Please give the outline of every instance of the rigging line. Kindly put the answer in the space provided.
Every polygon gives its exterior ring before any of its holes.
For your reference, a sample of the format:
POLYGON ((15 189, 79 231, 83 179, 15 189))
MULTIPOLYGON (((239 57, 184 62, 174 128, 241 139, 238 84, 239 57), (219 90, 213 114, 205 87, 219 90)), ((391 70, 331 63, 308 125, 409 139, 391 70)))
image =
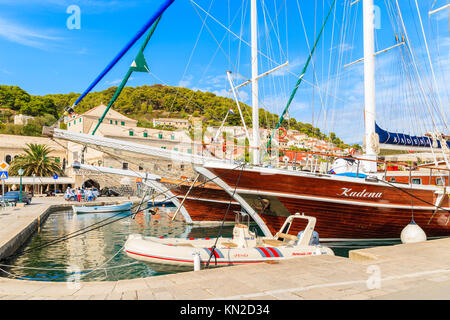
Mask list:
MULTIPOLYGON (((215 52, 212 56, 207 66, 203 72, 201 77, 199 78, 202 79, 206 73, 209 69, 217 54, 221 48, 219 45, 215 52)), ((187 105, 189 105, 190 101, 191 101, 195 94, 194 91, 190 96, 186 104, 187 105)), ((231 26, 234 23, 238 16, 238 13, 236 13, 231 22, 231 26)), ((225 34, 220 43, 221 45, 225 39, 227 34, 225 34)), ((241 3, 241 7, 243 6, 241 3)), ((200 79, 199 81, 201 81, 200 79)))
POLYGON ((273 136, 283 120, 283 118, 289 107, 302 81, 304 75, 305 75, 307 68, 316 48, 318 41, 319 41, 329 17, 336 2, 336 0, 334 0, 332 6, 329 11, 327 16, 316 40, 311 52, 310 53, 301 74, 294 89, 284 110, 283 111, 277 124, 267 144, 267 148, 269 148, 273 136))
MULTIPOLYGON (((223 38, 221 43, 219 43, 214 35, 208 26, 205 23, 205 26, 207 30, 210 34, 222 52, 227 59, 231 66, 232 65, 233 65, 230 58, 222 47, 221 44, 224 40, 226 38, 226 34, 223 38)), ((197 9, 193 6, 194 9, 199 16, 200 18, 201 16, 197 9)))
MULTIPOLYGON (((443 59, 441 53, 441 48, 439 38, 440 33, 439 28, 439 23, 436 23, 436 29, 435 31, 432 27, 431 29, 432 33, 438 37, 438 41, 435 42, 437 55, 438 57, 439 65, 443 66, 442 65, 443 59)), ((447 78, 447 71, 446 73, 443 67, 439 68, 440 72, 440 77, 444 79, 444 83, 448 83, 447 78)), ((446 85, 445 88, 445 92, 447 100, 447 101, 450 100, 448 87, 446 85)), ((450 26, 450 10, 448 11, 449 23, 449 28, 450 26)), ((432 25, 431 18, 431 16, 429 16, 429 24, 432 25)))
MULTIPOLYGON (((67 270, 67 268, 44 268, 30 267, 14 265, 0 264, 0 266, 5 267, 11 269, 24 269, 28 270, 49 271, 64 271, 66 274, 75 273, 67 270)), ((138 264, 140 264, 140 262, 136 261, 137 262, 128 263, 120 265, 113 266, 105 268, 97 267, 96 270, 107 270, 120 268, 138 264)), ((17 278, 27 279, 29 278, 25 276, 21 276, 7 271, 3 269, 0 269, 1 270, 6 273, 17 278)), ((86 274, 90 273, 93 269, 86 269, 76 273, 83 274, 83 276, 86 272, 86 274)))
MULTIPOLYGON (((190 102, 192 101, 196 106, 200 108, 200 110, 204 110, 205 107, 201 105, 197 102, 193 100, 190 100, 190 97, 187 96, 182 93, 178 88, 170 86, 169 84, 160 78, 155 74, 150 71, 149 74, 151 75, 166 86, 172 88, 178 94, 179 94, 190 102)), ((220 121, 220 119, 211 114, 211 117, 215 119, 214 120, 220 121)), ((193 95, 195 94, 194 92, 193 95)))
MULTIPOLYGON (((206 15, 204 19, 199 33, 197 37, 196 41, 189 57, 188 62, 186 66, 180 81, 184 78, 187 72, 187 70, 189 66, 194 53, 197 46, 205 25, 206 25, 206 21, 207 17, 206 15)), ((177 93, 172 103, 171 108, 172 108, 174 104, 178 94, 178 90, 177 93)), ((214 0, 212 0, 208 9, 208 11, 210 11, 214 0)))
POLYGON ((156 12, 134 37, 131 41, 127 43, 125 47, 119 52, 113 60, 90 85, 82 95, 78 98, 70 109, 73 109, 101 80, 115 65, 125 54, 146 31, 155 21, 175 0, 167 0, 156 12))
MULTIPOLYGON (((241 37, 236 34, 207 12, 201 7, 193 0, 189 0, 193 3, 198 7, 216 22, 237 38, 242 42, 248 46, 251 47, 251 45, 241 37)), ((283 65, 275 61, 259 50, 258 49, 258 53, 269 60, 276 64, 278 66, 283 65)), ((354 105, 354 103, 352 103, 336 96, 330 95, 334 98, 349 105, 354 105)), ((305 79, 302 81, 316 88, 320 91, 322 91, 322 89, 317 87, 316 85, 312 83, 305 79)), ((296 77, 298 79, 299 75, 293 72, 288 70, 287 72, 296 77)))
MULTIPOLYGON (((287 100, 287 79, 286 81, 287 76, 285 74, 281 73, 279 77, 272 76, 270 79, 272 80, 272 84, 273 96, 280 92, 280 95, 284 101, 287 100)), ((275 17, 275 23, 276 21, 275 27, 270 27, 274 29, 278 46, 278 51, 279 59, 287 61, 287 54, 285 53, 281 44, 280 27, 279 16, 282 8, 287 5, 285 0, 275 17)), ((270 18, 270 14, 267 14, 268 17, 272 25, 274 24, 270 18)), ((274 7, 278 7, 277 6, 276 0, 274 0, 274 7)), ((272 49, 274 57, 276 53, 274 49, 272 49)), ((277 106, 277 113, 281 109, 277 106)), ((273 63, 270 63, 271 68, 273 65, 273 63)), ((268 11, 268 7, 264 12, 268 11)))
MULTIPOLYGON (((122 213, 119 213, 104 219, 103 220, 86 227, 78 230, 74 232, 70 233, 65 236, 68 236, 74 234, 96 225, 101 223, 105 221, 107 221, 122 213)), ((59 144, 63 147, 65 148, 62 144, 58 143, 55 139, 52 138, 53 141, 59 144)), ((146 196, 148 191, 143 195, 143 199, 146 196)), ((95 168, 95 169, 101 173, 102 173, 99 169, 95 168)), ((53 240, 48 243, 55 241, 53 240)), ((68 150, 67 147, 66 149, 68 150)), ((56 238, 55 240, 57 240, 56 238)), ((113 157, 114 159, 114 156, 113 157)))
MULTIPOLYGON (((118 98, 133 72, 133 67, 130 67, 118 88, 117 89, 108 105, 105 110, 103 114, 100 118, 92 133, 93 136, 103 121, 108 112, 118 98)), ((161 14, 154 23, 151 28, 134 61, 138 61, 138 57, 142 56, 143 58, 143 53, 148 43, 153 35, 156 28, 162 17, 161 14)), ((144 66, 145 68, 145 63, 144 66)), ((147 70, 148 72, 148 67, 147 70)))
POLYGON ((434 0, 434 1, 431 6, 430 11, 433 9, 437 1, 438 0, 434 0))
MULTIPOLYGON (((273 24, 270 18, 270 15, 265 13, 268 11, 265 1, 262 1, 262 9, 264 21, 265 32, 265 39, 268 56, 275 56, 274 50, 272 44, 271 38, 269 36, 269 27, 267 22, 268 20, 273 24)), ((270 80, 271 85, 267 85, 267 90, 266 87, 266 81, 261 81, 262 87, 262 91, 261 89, 262 94, 260 100, 264 99, 262 97, 267 96, 266 92, 271 92, 267 94, 273 96, 274 96, 276 91, 277 91, 276 87, 276 83, 275 77, 271 76, 269 82, 270 80)), ((269 70, 273 68, 273 66, 270 61, 266 61, 266 66, 263 66, 263 61, 259 61, 260 65, 260 69, 265 68, 269 70)), ((275 108, 276 112, 279 112, 279 108, 275 108)), ((282 54, 280 51, 280 59, 282 59, 282 54)), ((278 41, 279 46, 281 45, 279 39, 278 41)), ((276 30, 273 28, 276 35, 276 30)), ((262 42, 262 39, 259 40, 262 42)), ((274 106, 278 107, 278 105, 274 106)))
MULTIPOLYGON (((430 93, 429 92, 428 98, 431 102, 431 105, 437 114, 438 118, 441 114, 442 116, 441 110, 441 106, 436 99, 435 94, 433 96, 432 93, 434 90, 433 86, 433 82, 432 80, 428 81, 430 79, 426 79, 426 84, 430 93)), ((415 29, 417 36, 417 38, 420 38, 419 33, 419 29, 415 20, 413 20, 414 22, 415 29)), ((412 7, 411 0, 408 1, 411 12, 412 14, 413 9, 412 7)), ((419 68, 422 72, 422 68, 420 64, 419 68)))
MULTIPOLYGON (((132 206, 131 213, 125 215, 117 219, 91 229, 87 230, 86 229, 99 224, 103 221, 101 221, 76 231, 68 234, 57 239, 55 239, 47 243, 34 247, 28 249, 19 253, 21 254, 32 251, 65 241, 70 239, 101 228, 108 225, 124 219, 129 217, 133 215, 132 211, 133 207, 132 206), (82 233, 78 234, 80 230, 82 233)), ((200 186, 205 185, 205 184, 223 176, 239 168, 243 164, 240 164, 237 166, 227 170, 221 174, 216 176, 212 178, 208 178, 205 182, 200 183, 200 186)), ((2 260, 8 260, 20 254, 17 252, 1 259, 2 260)), ((182 182, 181 181, 179 184, 167 190, 170 191, 178 187, 182 182)), ((165 194, 167 191, 161 192, 154 197, 165 194)), ((177 197, 174 195, 165 200, 169 200, 177 197)), ((107 218, 102 220, 105 221, 109 220, 111 218, 107 218)), ((124 213, 119 213, 114 216, 120 214, 124 213)))
MULTIPOLYGON (((427 40, 426 39, 425 33, 421 16, 417 0, 415 0, 415 1, 417 12, 419 19, 422 33, 426 49, 429 65, 430 63, 431 74, 432 72, 432 78, 437 91, 436 94, 438 98, 439 103, 439 107, 438 109, 440 112, 443 119, 444 120, 445 118, 442 112, 442 102, 441 97, 439 91, 439 87, 436 78, 433 65, 430 54, 427 40)), ((443 121, 446 128, 447 128, 447 132, 449 132, 446 122, 447 121, 443 121)))
POLYGON ((449 210, 438 205, 436 205, 430 202, 418 197, 411 193, 407 191, 403 190, 403 188, 398 187, 391 183, 382 179, 375 178, 379 181, 389 185, 394 188, 399 190, 404 193, 405 193, 413 198, 414 198, 427 204, 432 206, 432 207, 436 208, 435 212, 431 217, 429 222, 427 223, 429 224, 433 218, 438 209, 439 210, 445 211, 450 213, 450 210, 449 210))
MULTIPOLYGON (((418 79, 419 87, 424 97, 428 96, 425 93, 418 68, 414 54, 412 51, 411 43, 407 32, 398 2, 398 0, 395 0, 397 8, 397 13, 399 16, 406 40, 407 44, 408 52, 411 56, 416 73, 416 75, 418 79)), ((436 122, 434 118, 433 113, 427 99, 425 99, 425 103, 428 108, 430 114, 434 129, 437 130, 438 128, 436 124, 436 122)))
POLYGON ((241 7, 241 18, 240 33, 237 53, 236 57, 236 61, 235 66, 236 64, 236 70, 234 70, 234 73, 238 73, 240 68, 240 60, 242 44, 242 38, 246 15, 245 16, 244 11, 247 12, 248 4, 250 2, 246 1, 245 1, 241 7))
MULTIPOLYGON (((286 59, 286 55, 282 49, 280 36, 279 35, 278 17, 283 7, 283 4, 278 10, 274 18, 276 25, 277 28, 275 28, 274 22, 270 17, 270 15, 267 15, 268 18, 271 25, 268 29, 266 25, 266 27, 265 37, 266 39, 273 28, 274 31, 275 36, 276 34, 277 41, 279 45, 280 53, 280 59, 283 59, 283 55, 285 60, 286 59)), ((264 18, 266 16, 264 12, 269 11, 265 3, 265 1, 262 1, 263 10, 264 14, 264 18)))
MULTIPOLYGON (((330 50, 328 66, 328 73, 325 91, 328 92, 330 83, 331 71, 331 64, 333 49, 332 51, 333 46, 335 29, 336 13, 336 6, 333 11, 333 16, 332 29, 330 46, 331 46, 330 50)), ((328 101, 329 97, 330 96, 326 95, 325 100, 325 105, 328 106, 328 101)))
POLYGON ((91 274, 100 269, 104 269, 106 268, 101 268, 106 265, 114 258, 120 253, 121 253, 125 245, 123 245, 112 257, 99 266, 84 274, 80 275, 80 279, 86 277, 91 274))
POLYGON ((235 195, 237 187, 238 186, 245 166, 245 162, 240 166, 242 167, 236 183, 234 188, 232 196, 230 198, 226 212, 222 220, 222 223, 219 230, 218 235, 215 240, 214 244, 211 248, 211 252, 209 256, 208 260, 206 264, 206 268, 209 268, 210 261, 213 255, 214 255, 216 264, 217 264, 217 258, 215 252, 215 251, 219 237, 221 236, 225 220, 228 214, 231 207, 232 201, 235 195))
MULTIPOLYGON (((300 14, 300 21, 302 22, 303 30, 305 34, 306 44, 308 46, 308 50, 311 51, 311 47, 310 47, 308 38, 306 32, 305 24, 303 20, 303 17, 299 2, 297 0, 297 4, 298 10, 300 14)), ((317 79, 318 79, 316 72, 315 61, 315 54, 311 62, 313 69, 313 83, 317 83, 317 88, 318 87, 321 88, 318 84, 319 83, 317 79)), ((316 4, 316 8, 314 18, 314 38, 316 38, 316 34, 317 30, 316 31, 317 10, 317 1, 314 3, 316 4)), ((314 125, 314 86, 313 88, 313 93, 312 114, 312 121, 311 123, 313 127, 314 125)), ((320 102, 322 109, 324 108, 322 96, 320 91, 319 89, 319 94, 320 102)))
MULTIPOLYGON (((347 19, 347 16, 349 16, 351 11, 351 6, 350 1, 345 1, 343 11, 341 23, 342 28, 341 28, 339 37, 337 38, 341 41, 338 41, 338 53, 336 61, 336 70, 342 69, 344 58, 344 46, 346 39, 347 32, 346 32, 348 24, 349 24, 350 18, 347 19)), ((333 115, 331 121, 333 125, 331 127, 332 130, 335 131, 336 119, 337 101, 333 99, 332 105, 333 115)), ((334 86, 334 96, 336 96, 338 91, 339 85, 340 87, 339 77, 335 77, 334 86)), ((345 104, 344 106, 344 112, 345 110, 345 104)))
MULTIPOLYGON (((69 152, 69 148, 64 146, 52 137, 53 138, 49 138, 52 140, 56 143, 58 144, 65 149, 66 149, 67 152, 69 152)), ((116 161, 122 164, 122 163, 119 159, 119 158, 112 154, 106 153, 108 154, 116 161)), ((141 174, 132 169, 129 169, 129 170, 134 172, 135 174, 139 175, 141 174)), ((94 167, 99 173, 103 174, 103 172, 99 169, 95 167, 94 167)), ((119 178, 118 177, 116 181, 118 181, 119 178)), ((87 149, 87 147, 84 148, 87 149)))

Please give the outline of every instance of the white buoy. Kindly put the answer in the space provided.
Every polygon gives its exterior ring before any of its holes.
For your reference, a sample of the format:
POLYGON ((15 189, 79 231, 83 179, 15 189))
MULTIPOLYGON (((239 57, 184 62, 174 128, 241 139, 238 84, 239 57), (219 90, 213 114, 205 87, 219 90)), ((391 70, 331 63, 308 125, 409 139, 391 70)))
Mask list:
POLYGON ((199 252, 196 252, 192 253, 194 257, 194 271, 199 271, 200 269, 200 254, 199 252))
POLYGON ((422 242, 427 240, 427 237, 425 233, 422 228, 421 228, 412 220, 402 231, 400 236, 403 244, 410 243, 422 242))

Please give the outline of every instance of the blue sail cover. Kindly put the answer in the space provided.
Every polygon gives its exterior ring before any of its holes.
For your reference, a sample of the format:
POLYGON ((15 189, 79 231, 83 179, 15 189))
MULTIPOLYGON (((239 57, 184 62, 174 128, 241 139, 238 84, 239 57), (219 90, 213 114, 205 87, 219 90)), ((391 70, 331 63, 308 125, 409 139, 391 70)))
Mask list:
MULTIPOLYGON (((429 137, 412 136, 410 135, 399 133, 392 133, 380 128, 376 123, 375 125, 375 130, 379 137, 379 142, 385 144, 397 145, 401 146, 422 147, 431 147, 433 140, 429 137)), ((441 148, 441 142, 438 140, 437 142, 438 148, 441 148)), ((448 147, 450 148, 450 142, 446 142, 448 147)))

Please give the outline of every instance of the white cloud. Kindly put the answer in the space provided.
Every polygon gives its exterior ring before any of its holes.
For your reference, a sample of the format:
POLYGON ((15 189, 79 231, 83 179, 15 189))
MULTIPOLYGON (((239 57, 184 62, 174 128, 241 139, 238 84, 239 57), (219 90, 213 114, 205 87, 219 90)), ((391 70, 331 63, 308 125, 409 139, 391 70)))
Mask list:
POLYGON ((12 42, 31 47, 45 50, 48 49, 48 44, 53 42, 62 40, 62 38, 49 35, 47 31, 40 30, 22 25, 0 18, 0 37, 12 42))
POLYGON ((178 86, 181 87, 186 87, 186 88, 190 86, 192 83, 193 77, 192 75, 188 75, 183 78, 183 79, 179 81, 178 86))
POLYGON ((12 72, 9 71, 5 69, 0 69, 0 72, 8 75, 12 75, 12 72))
MULTIPOLYGON (((104 82, 109 85, 113 85, 113 86, 117 85, 121 83, 123 79, 117 79, 113 80, 104 82)), ((133 76, 132 78, 131 76, 128 80, 128 82, 134 80, 133 76)))

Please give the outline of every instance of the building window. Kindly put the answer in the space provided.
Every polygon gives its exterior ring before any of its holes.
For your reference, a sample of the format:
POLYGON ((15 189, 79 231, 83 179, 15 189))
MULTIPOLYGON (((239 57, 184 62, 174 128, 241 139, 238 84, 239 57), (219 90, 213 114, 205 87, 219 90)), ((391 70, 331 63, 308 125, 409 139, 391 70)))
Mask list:
POLYGON ((163 138, 163 134, 161 133, 159 133, 158 136, 159 139, 162 139, 163 138))
POLYGON ((71 122, 68 123, 69 127, 71 126, 71 122))
POLYGON ((121 125, 124 126, 125 124, 125 122, 123 121, 121 121, 121 125))
POLYGON ((171 170, 172 168, 172 164, 168 164, 168 170, 171 170))
POLYGON ((192 154, 192 150, 190 149, 189 149, 186 151, 190 154, 192 154))
POLYGON ((13 158, 9 155, 6 155, 5 160, 8 164, 10 164, 12 159, 13 158))
POLYGON ((119 124, 118 123, 117 119, 115 122, 115 125, 119 124))
POLYGON ((176 147, 175 146, 174 151, 178 151, 178 148, 176 147))
POLYGON ((113 120, 110 120, 110 124, 113 124, 113 120))
POLYGON ((445 180, 441 177, 437 177, 436 180, 436 185, 440 186, 444 186, 445 182, 445 180))
POLYGON ((143 167, 139 166, 138 170, 141 171, 143 171, 143 167))
POLYGON ((181 171, 184 171, 185 166, 186 165, 182 164, 180 166, 181 171))
POLYGON ((80 124, 82 122, 82 118, 80 118, 79 120, 80 124))
POLYGON ((122 169, 123 167, 123 170, 128 170, 128 163, 125 163, 124 161, 123 165, 122 169))
POLYGON ((129 136, 133 136, 134 134, 134 133, 131 129, 129 132, 129 136))
POLYGON ((413 178, 412 180, 412 184, 422 184, 422 182, 421 178, 413 178))
POLYGON ((172 141, 173 139, 174 141, 175 137, 172 133, 171 138, 172 141))
POLYGON ((146 137, 148 137, 148 133, 147 132, 143 132, 143 136, 146 137))

